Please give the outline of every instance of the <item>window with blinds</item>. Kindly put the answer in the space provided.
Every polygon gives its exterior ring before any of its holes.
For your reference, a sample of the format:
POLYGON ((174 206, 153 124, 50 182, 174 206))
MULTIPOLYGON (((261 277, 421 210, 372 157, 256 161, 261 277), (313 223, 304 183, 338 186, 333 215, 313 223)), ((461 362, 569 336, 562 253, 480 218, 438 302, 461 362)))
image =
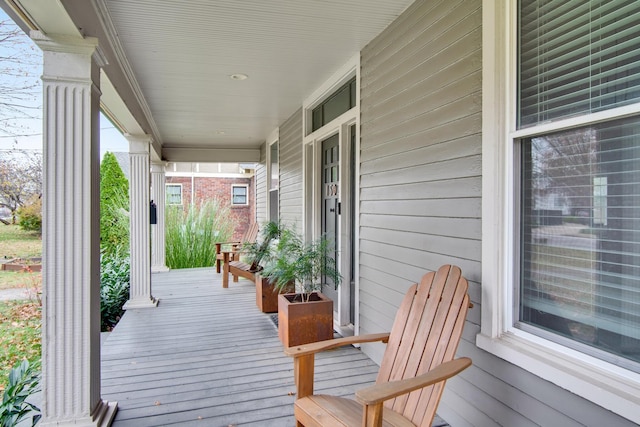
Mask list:
POLYGON ((532 136, 518 139, 520 157, 519 270, 515 307, 518 314, 516 326, 630 369, 640 372, 640 117, 613 118, 605 122, 589 123, 588 114, 640 101, 640 1, 598 1, 578 2, 521 0, 519 12, 519 94, 518 127, 532 136), (581 126, 545 134, 537 131, 536 125, 570 116, 586 116, 581 126))
POLYGON ((166 203, 169 205, 182 205, 182 184, 172 184, 168 183, 165 185, 166 203))
POLYGON ((248 205, 248 185, 232 185, 232 205, 248 205))
POLYGON ((521 0, 519 11, 519 87, 519 106, 518 127, 522 128, 553 120, 599 111, 640 101, 640 3, 636 0, 601 0, 579 1, 549 0, 521 0))

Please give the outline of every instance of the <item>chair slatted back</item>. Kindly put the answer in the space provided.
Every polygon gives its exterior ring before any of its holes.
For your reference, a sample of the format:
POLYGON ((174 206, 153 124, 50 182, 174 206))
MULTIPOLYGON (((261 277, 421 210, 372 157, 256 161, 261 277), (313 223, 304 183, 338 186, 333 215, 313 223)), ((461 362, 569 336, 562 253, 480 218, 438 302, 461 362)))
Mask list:
POLYGON ((257 222, 253 222, 255 223, 251 223, 249 227, 245 232, 241 240, 241 243, 251 243, 256 242, 258 234, 259 228, 257 222))
MULTIPOLYGON (((469 306, 468 282, 461 274, 461 270, 457 266, 445 265, 436 272, 426 274, 419 284, 413 285, 407 293, 396 315, 377 379, 378 383, 414 377, 424 373, 444 362, 454 359, 469 306)), ((385 402, 386 406, 402 414, 418 426, 430 426, 444 388, 443 382, 385 402)))

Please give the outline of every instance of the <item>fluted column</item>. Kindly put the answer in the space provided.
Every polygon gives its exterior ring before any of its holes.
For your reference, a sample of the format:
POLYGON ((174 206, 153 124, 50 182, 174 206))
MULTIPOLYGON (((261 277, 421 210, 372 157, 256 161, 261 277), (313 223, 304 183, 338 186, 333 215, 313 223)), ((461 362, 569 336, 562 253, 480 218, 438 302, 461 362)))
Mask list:
POLYGON ((44 140, 43 225, 42 401, 42 413, 41 426, 109 426, 116 412, 116 403, 103 401, 100 394, 100 326, 99 195, 99 137, 100 67, 105 65, 96 39, 53 35, 46 36, 39 32, 32 32, 31 37, 43 51, 43 128, 44 140))
POLYGON ((160 272, 169 270, 166 265, 165 242, 165 181, 165 167, 164 163, 156 162, 151 162, 151 188, 152 194, 151 198, 156 205, 157 211, 157 224, 151 224, 151 231, 152 255, 151 268, 151 272, 160 272))
POLYGON ((124 309, 156 307, 158 302, 152 295, 151 290, 150 226, 149 208, 150 204, 150 137, 142 137, 126 136, 129 142, 130 172, 129 194, 130 198, 130 298, 124 306, 124 309))

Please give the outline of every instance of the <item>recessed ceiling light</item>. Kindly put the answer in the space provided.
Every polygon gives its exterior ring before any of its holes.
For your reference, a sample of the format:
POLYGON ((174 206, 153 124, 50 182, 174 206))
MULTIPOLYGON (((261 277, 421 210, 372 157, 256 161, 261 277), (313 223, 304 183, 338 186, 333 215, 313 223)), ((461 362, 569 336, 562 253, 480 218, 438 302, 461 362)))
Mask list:
POLYGON ((222 130, 221 130, 217 131, 218 136, 219 135, 223 135, 227 133, 226 132, 222 130))
POLYGON ((229 76, 232 80, 246 80, 248 77, 248 75, 241 73, 237 73, 229 76))

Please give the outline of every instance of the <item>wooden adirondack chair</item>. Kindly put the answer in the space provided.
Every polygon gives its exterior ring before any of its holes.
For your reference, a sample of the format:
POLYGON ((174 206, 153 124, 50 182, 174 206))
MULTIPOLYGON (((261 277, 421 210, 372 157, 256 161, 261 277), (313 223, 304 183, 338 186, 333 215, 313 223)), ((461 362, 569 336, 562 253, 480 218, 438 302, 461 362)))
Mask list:
POLYGON ((408 291, 399 309, 390 333, 376 334, 342 338, 289 348, 284 352, 294 358, 294 371, 297 393, 294 411, 298 426, 431 426, 446 380, 470 366, 471 360, 465 357, 454 359, 470 303, 467 292, 468 284, 458 267, 445 265, 436 272, 427 273, 418 285, 413 285, 408 291), (356 391, 356 401, 325 395, 313 395, 314 356, 316 352, 350 344, 376 341, 386 342, 387 346, 375 385, 356 391))
POLYGON ((240 241, 230 242, 219 242, 215 243, 216 251, 216 272, 221 273, 221 265, 224 261, 225 254, 222 252, 227 251, 232 254, 226 256, 232 261, 234 260, 234 253, 240 250, 240 249, 244 243, 253 243, 256 241, 258 234, 258 223, 252 223, 243 235, 240 241))

